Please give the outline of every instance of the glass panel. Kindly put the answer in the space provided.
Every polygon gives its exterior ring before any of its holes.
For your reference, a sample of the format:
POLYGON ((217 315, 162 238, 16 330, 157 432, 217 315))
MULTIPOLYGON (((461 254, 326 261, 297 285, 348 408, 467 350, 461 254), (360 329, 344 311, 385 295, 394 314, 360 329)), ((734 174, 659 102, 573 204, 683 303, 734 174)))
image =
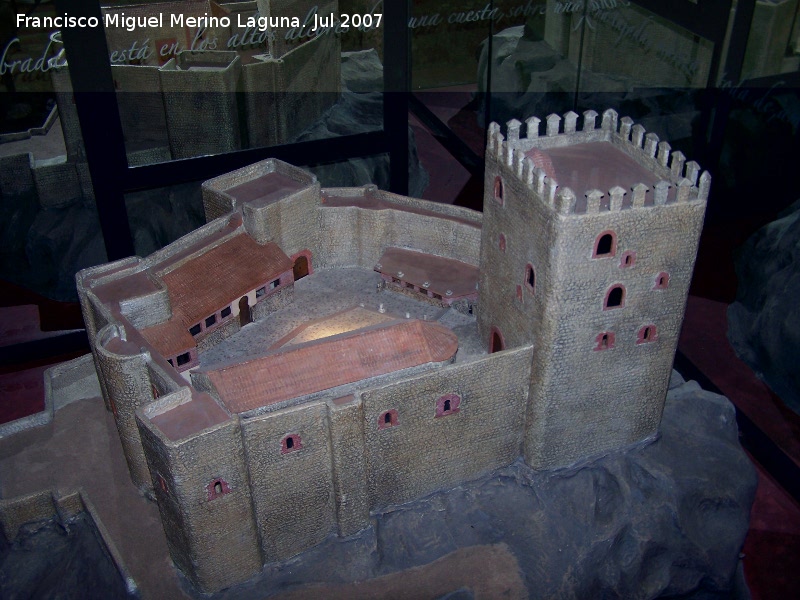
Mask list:
MULTIPOLYGON (((0 2, 0 201, 3 207, 0 222, 0 278, 52 299, 68 302, 77 302, 74 276, 77 270, 107 261, 87 165, 78 154, 69 153, 61 125, 68 126, 60 119, 51 78, 55 71, 53 67, 63 61, 62 46, 58 33, 25 21, 23 17, 40 18, 55 16, 54 6, 48 2, 18 2, 0 2)), ((12 292, 8 299, 11 304, 16 304, 18 292, 12 292)), ((71 92, 66 92, 59 101, 71 102, 71 92)), ((41 314, 42 321, 48 321, 48 315, 41 314)))
MULTIPOLYGON (((711 75, 714 50, 713 43, 634 3, 614 1, 589 7, 583 15, 572 15, 569 19, 569 36, 568 45, 571 56, 579 57, 581 66, 577 100, 578 112, 591 108, 598 110, 613 106, 622 116, 629 116, 662 139, 668 140, 674 149, 680 149, 688 156, 697 156, 698 151, 692 149, 693 138, 706 135, 697 129, 701 121, 704 91, 711 75)), ((726 19, 729 13, 723 12, 718 18, 726 19)))
POLYGON ((757 0, 747 43, 742 75, 742 79, 750 79, 796 71, 800 65, 800 0, 757 0))
POLYGON ((367 94, 382 91, 381 39, 383 34, 381 5, 369 0, 242 0, 218 3, 211 0, 185 0, 177 2, 115 2, 103 8, 106 37, 130 165, 136 165, 351 134, 381 129, 381 103, 367 94))

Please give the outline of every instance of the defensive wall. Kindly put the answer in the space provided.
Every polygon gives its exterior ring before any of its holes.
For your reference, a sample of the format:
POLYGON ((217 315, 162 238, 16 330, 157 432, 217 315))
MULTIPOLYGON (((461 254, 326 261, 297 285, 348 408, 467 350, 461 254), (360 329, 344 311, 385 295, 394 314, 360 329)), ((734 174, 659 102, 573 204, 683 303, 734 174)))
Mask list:
POLYGON ((173 556, 182 570, 204 590, 220 589, 255 574, 266 563, 287 559, 333 535, 348 536, 370 525, 369 512, 418 498, 436 490, 479 477, 516 460, 521 455, 532 347, 528 346, 464 363, 435 369, 375 387, 368 383, 350 396, 305 402, 248 417, 239 415, 185 438, 173 440, 154 423, 158 416, 190 400, 189 391, 180 390, 138 409, 137 418, 173 556), (441 411, 441 398, 452 398, 449 411, 441 411), (293 450, 286 449, 287 435, 295 439, 293 450), (391 423, 387 425, 385 415, 392 411, 391 423))

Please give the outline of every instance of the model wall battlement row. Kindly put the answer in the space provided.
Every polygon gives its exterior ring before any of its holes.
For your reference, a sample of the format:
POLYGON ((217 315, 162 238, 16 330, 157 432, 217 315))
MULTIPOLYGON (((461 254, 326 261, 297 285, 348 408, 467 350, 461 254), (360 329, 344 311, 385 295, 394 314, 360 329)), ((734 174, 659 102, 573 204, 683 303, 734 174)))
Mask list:
MULTIPOLYGON (((520 137, 521 122, 513 119, 507 123, 508 139, 504 138, 497 123, 490 123, 487 153, 509 169, 530 189, 556 211, 563 215, 596 214, 603 210, 618 211, 623 209, 626 190, 618 185, 608 190, 609 200, 605 206, 602 200, 607 192, 596 189, 586 191, 585 211, 576 212, 579 205, 575 192, 567 187, 561 188, 556 180, 535 164, 527 154, 532 148, 549 149, 584 143, 607 141, 621 149, 638 163, 662 177, 652 188, 654 195, 652 206, 661 206, 671 203, 706 201, 710 187, 711 177, 707 170, 700 174, 700 166, 694 161, 687 162, 684 154, 679 151, 672 152, 668 142, 660 141, 656 134, 646 132, 643 126, 636 124, 627 116, 620 120, 615 110, 609 109, 603 115, 601 127, 596 127, 597 112, 589 110, 584 113, 583 130, 577 131, 578 115, 571 111, 561 117, 555 114, 548 116, 546 137, 539 137, 540 118, 534 117, 527 119, 526 137, 520 137), (671 198, 669 192, 672 186, 678 188, 671 198)), ((646 194, 652 187, 644 183, 632 185, 630 208, 646 208, 646 194)))

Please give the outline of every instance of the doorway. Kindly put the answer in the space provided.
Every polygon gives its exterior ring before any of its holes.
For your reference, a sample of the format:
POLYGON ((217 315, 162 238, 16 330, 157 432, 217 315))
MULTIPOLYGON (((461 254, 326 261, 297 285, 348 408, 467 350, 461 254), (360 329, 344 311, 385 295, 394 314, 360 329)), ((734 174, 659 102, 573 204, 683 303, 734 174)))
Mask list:
POLYGON ((293 268, 293 276, 295 281, 300 279, 309 275, 309 265, 308 258, 304 255, 299 255, 295 260, 293 268))
POLYGON ((243 327, 248 324, 252 322, 252 317, 250 309, 248 297, 243 295, 239 302, 239 315, 240 327, 243 327))
POLYGON ((489 354, 494 353, 505 349, 505 344, 502 335, 497 328, 492 328, 490 341, 489 354))

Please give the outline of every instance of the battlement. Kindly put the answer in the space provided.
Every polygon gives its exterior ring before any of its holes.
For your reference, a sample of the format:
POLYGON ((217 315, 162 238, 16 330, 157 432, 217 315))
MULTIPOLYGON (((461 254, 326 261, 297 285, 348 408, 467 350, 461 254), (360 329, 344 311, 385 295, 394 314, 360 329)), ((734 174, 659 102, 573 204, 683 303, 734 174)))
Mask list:
MULTIPOLYGON (((597 126, 598 113, 592 110, 583 113, 582 129, 578 129, 579 115, 571 111, 562 116, 552 114, 546 118, 545 134, 541 135, 541 119, 533 117, 526 120, 525 136, 521 135, 522 123, 515 119, 507 123, 507 139, 502 135, 499 124, 493 122, 489 128, 487 155, 509 169, 537 197, 559 214, 569 216, 654 207, 687 202, 706 202, 712 177, 694 161, 687 162, 683 152, 671 150, 671 146, 628 117, 618 118, 617 112, 610 108, 603 113, 601 124, 597 126), (550 157, 559 154, 564 155, 563 164, 596 157, 595 165, 626 162, 627 175, 641 178, 621 185, 621 181, 606 189, 590 186, 580 189, 560 185, 550 157), (612 148, 602 148, 601 144, 610 144, 612 148), (571 151, 566 158, 566 147, 571 151)), ((600 179, 608 180, 614 173, 601 173, 600 179)), ((582 170, 573 168, 573 173, 582 170)))

